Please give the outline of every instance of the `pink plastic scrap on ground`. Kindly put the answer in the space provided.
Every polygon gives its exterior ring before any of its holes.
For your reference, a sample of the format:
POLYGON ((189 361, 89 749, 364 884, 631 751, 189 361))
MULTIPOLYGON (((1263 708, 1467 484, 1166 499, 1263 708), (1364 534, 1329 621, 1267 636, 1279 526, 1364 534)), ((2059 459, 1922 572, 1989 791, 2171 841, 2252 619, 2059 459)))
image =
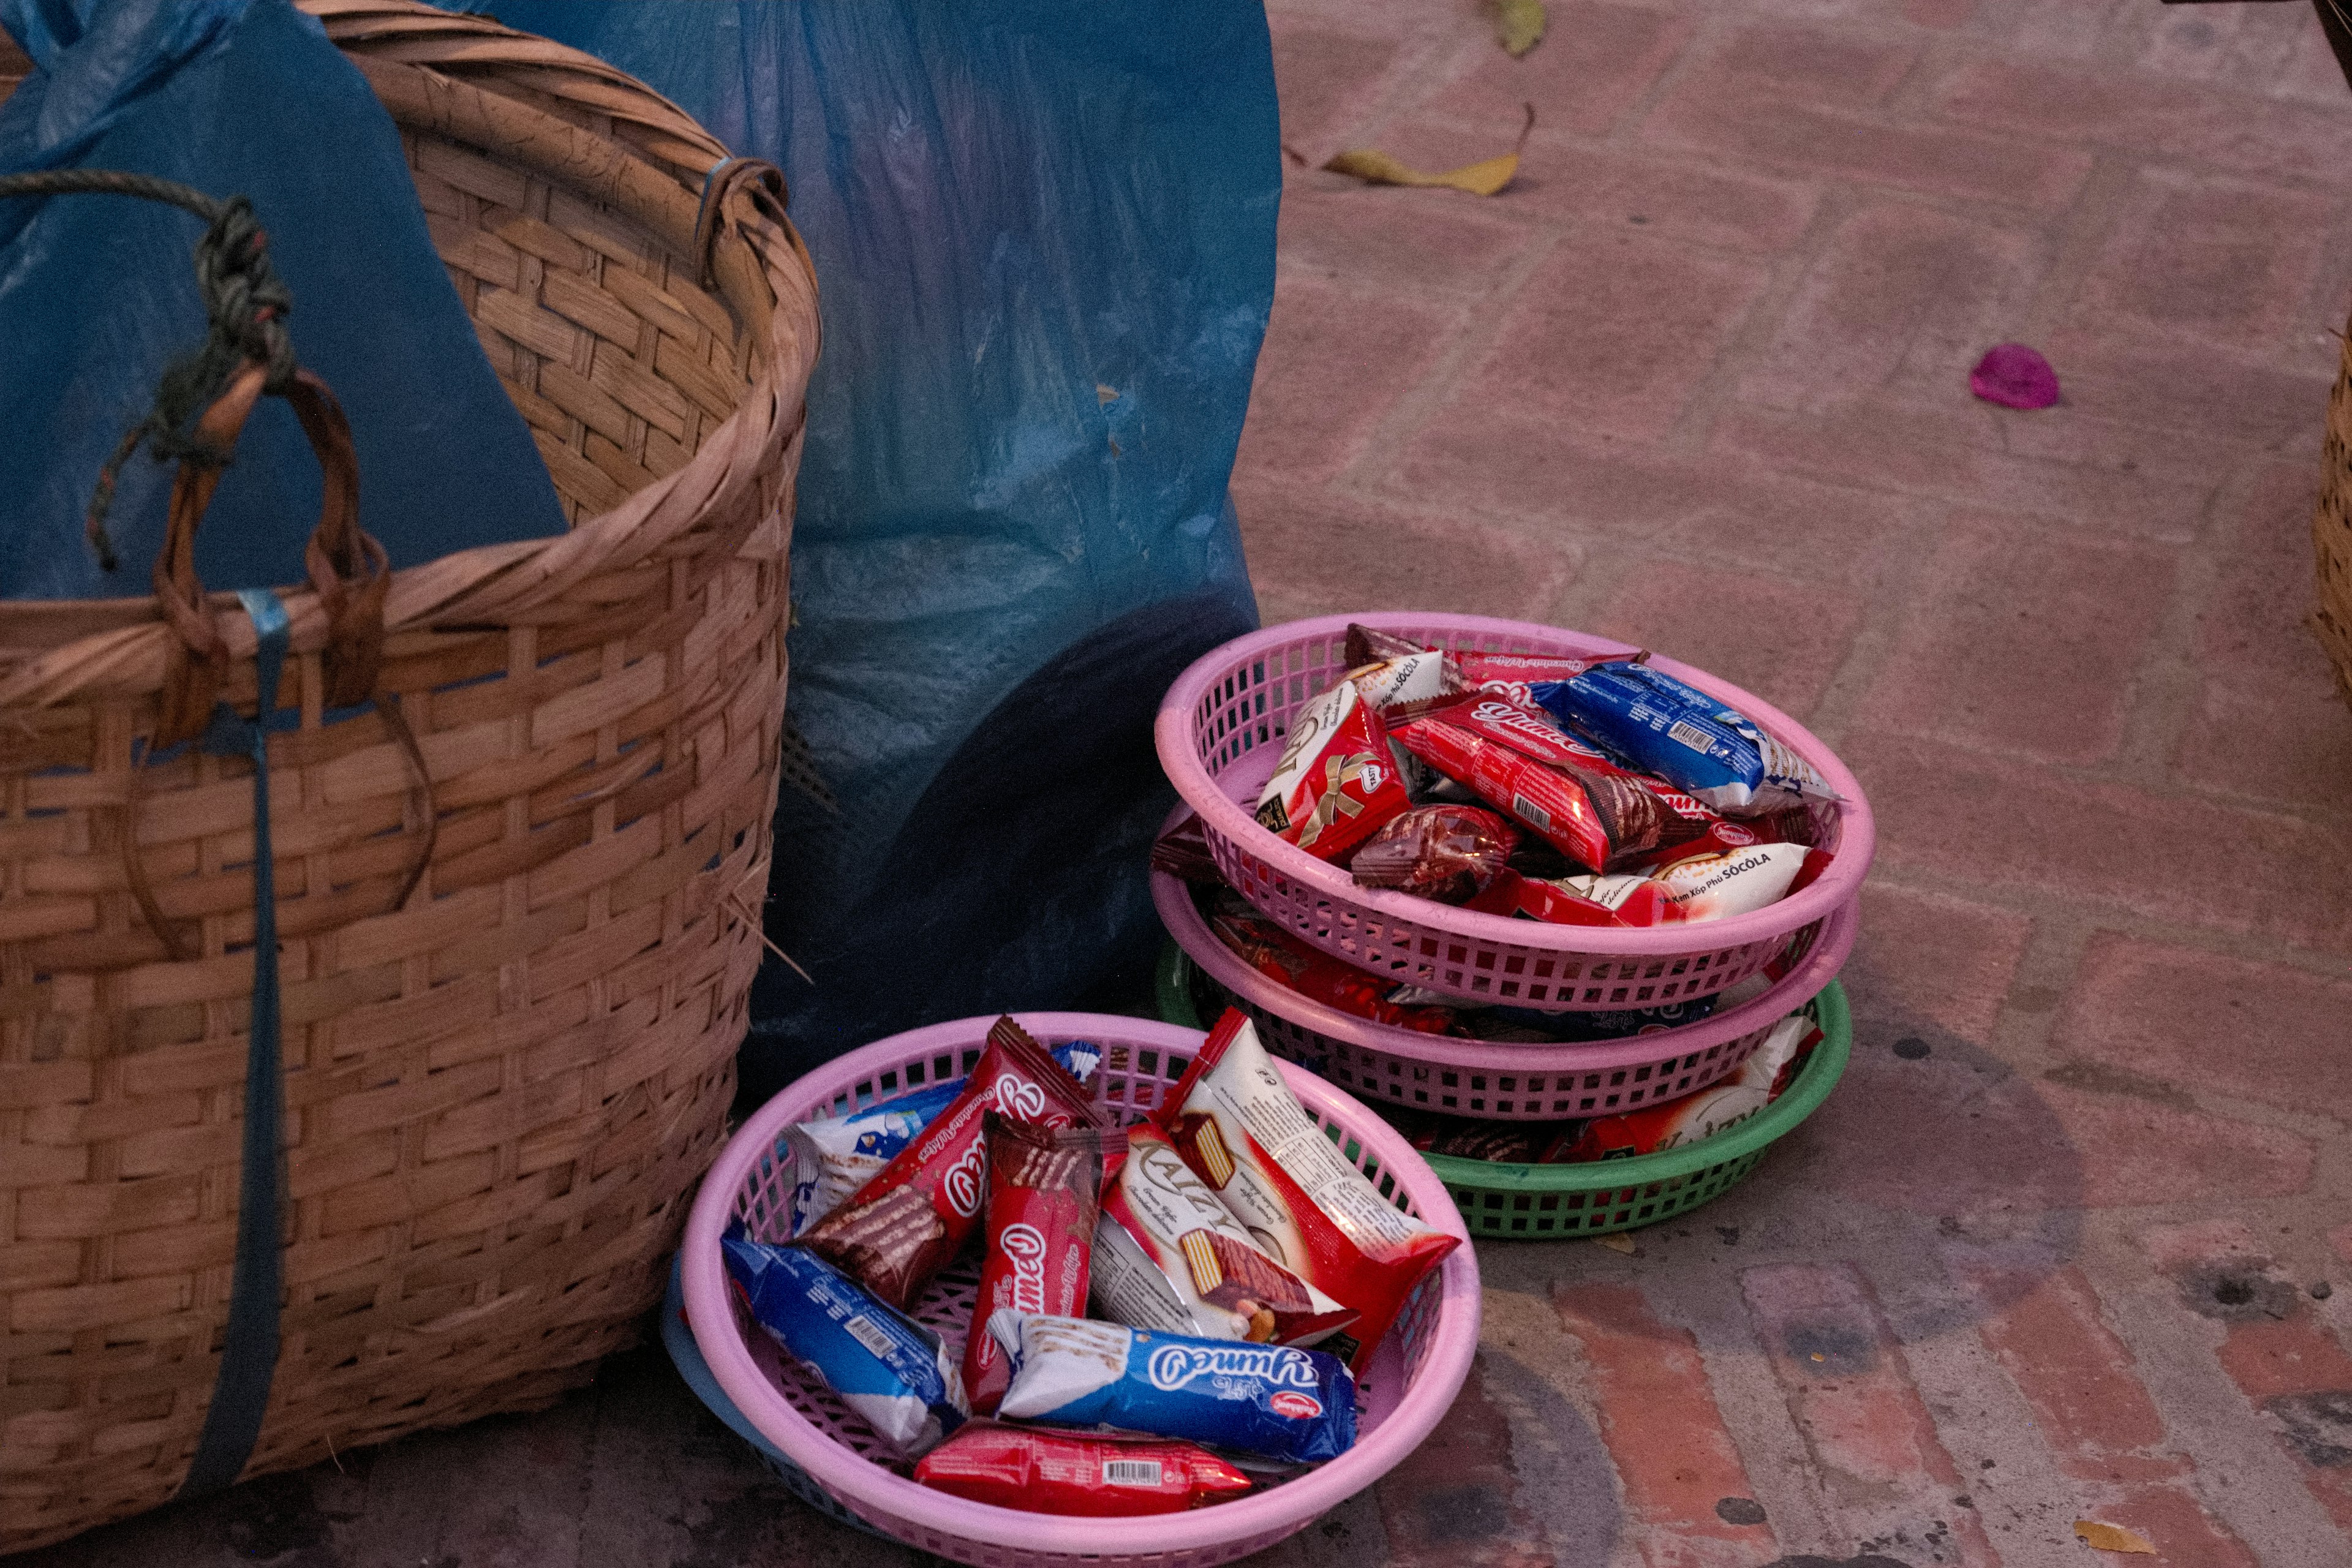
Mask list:
POLYGON ((2060 386, 2053 369, 2041 353, 2023 344, 2005 343, 1989 350, 1971 373, 1969 384, 1976 397, 2011 408, 2038 409, 2054 405, 2060 399, 2060 386))

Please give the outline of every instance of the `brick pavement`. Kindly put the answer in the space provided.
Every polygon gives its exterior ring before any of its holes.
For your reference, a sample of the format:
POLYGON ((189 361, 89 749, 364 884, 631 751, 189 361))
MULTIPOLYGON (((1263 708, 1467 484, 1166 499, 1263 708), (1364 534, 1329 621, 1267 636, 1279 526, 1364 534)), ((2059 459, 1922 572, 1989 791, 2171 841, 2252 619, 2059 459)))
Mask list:
MULTIPOLYGON (((1267 618, 1399 603, 1543 619, 1639 640, 1721 671, 1808 721, 1872 790, 1885 837, 1850 980, 1859 1030, 1848 1084, 1740 1190, 1623 1254, 1580 1243, 1489 1247, 1482 1363, 1446 1428, 1397 1474, 1265 1562, 1601 1568, 2086 1563, 2070 1521, 2094 1516, 2139 1531, 2171 1568, 2352 1564, 2352 725, 2302 624, 2319 417, 2352 285, 2352 100, 2304 5, 2168 7, 2146 0, 1558 0, 1548 40, 1524 62, 1501 58, 1458 0, 1276 0, 1286 137, 1312 161, 1357 144, 1440 165, 1499 150, 1530 99, 1541 116, 1518 185, 1494 201, 1292 175, 1277 301, 1235 489, 1267 618), (1971 401, 1964 375, 1981 348, 2009 338, 2043 346, 2068 390, 2062 407, 2016 415, 1971 401)), ((264 1562, 315 1567, 913 1563, 799 1510, 641 1353, 558 1411, 414 1440, 100 1533, 27 1565, 264 1562)))

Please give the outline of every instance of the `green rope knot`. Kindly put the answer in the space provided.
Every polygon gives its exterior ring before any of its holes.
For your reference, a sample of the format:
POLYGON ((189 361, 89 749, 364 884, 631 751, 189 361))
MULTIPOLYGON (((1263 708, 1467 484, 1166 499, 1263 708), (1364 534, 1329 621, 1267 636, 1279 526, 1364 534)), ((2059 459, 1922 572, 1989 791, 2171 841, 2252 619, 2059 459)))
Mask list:
POLYGON ((102 571, 118 570, 119 561, 104 525, 115 492, 119 470, 143 441, 158 462, 191 462, 216 468, 227 465, 231 454, 196 437, 192 427, 246 363, 267 365, 266 391, 282 394, 299 370, 285 323, 293 303, 290 291, 274 270, 267 251, 267 236, 248 199, 240 195, 220 202, 185 184, 148 176, 100 170, 54 170, 0 176, 0 199, 64 194, 121 195, 171 203, 205 218, 208 226, 194 251, 198 284, 207 316, 207 337, 165 366, 150 412, 128 430, 100 470, 86 516, 86 531, 102 571))

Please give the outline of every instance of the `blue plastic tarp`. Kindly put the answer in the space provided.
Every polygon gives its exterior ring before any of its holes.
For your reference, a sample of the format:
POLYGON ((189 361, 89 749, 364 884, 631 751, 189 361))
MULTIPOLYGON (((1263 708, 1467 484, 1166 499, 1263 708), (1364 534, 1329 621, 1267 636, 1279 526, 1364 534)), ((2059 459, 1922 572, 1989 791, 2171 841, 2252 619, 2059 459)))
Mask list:
MULTIPOLYGON (((0 109, 0 173, 86 166, 176 179, 217 198, 249 196, 294 301, 289 322, 296 355, 335 390, 352 422, 361 479, 361 520, 402 567, 470 546, 562 532, 565 520, 527 426, 499 385, 430 240, 394 122, 317 23, 282 0, 0 0, 0 22, 38 68, 0 109)), ((205 337, 205 315, 190 258, 204 224, 181 209, 121 196, 79 195, 0 202, 0 496, 6 496, 7 526, 0 531, 0 597, 47 599, 143 595, 163 529, 172 470, 142 455, 125 466, 109 521, 121 565, 104 574, 84 537, 83 516, 100 468, 126 429, 146 415, 165 363, 205 337)), ((290 409, 268 398, 250 420, 197 537, 198 574, 215 591, 300 581, 302 546, 318 517, 319 469, 290 409)))
POLYGON ((497 0, 501 21, 591 50, 670 96, 737 152, 778 163, 819 276, 825 346, 812 389, 795 535, 790 714, 839 802, 838 813, 788 789, 780 811, 769 931, 816 979, 770 963, 757 987, 744 1081, 755 1093, 882 1033, 968 1013, 1143 996, 1159 935, 1143 880, 1149 837, 1171 801, 1149 738, 1159 698, 1187 662, 1256 620, 1226 489, 1272 292, 1280 154, 1267 27, 1255 0, 1117 7, 1075 0, 662 4, 497 0))

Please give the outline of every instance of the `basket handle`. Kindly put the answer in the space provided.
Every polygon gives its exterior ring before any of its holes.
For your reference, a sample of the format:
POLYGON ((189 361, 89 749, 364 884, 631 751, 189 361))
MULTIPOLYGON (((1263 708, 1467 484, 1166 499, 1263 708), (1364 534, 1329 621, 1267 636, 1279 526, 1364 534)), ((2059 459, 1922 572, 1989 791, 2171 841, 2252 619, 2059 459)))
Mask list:
POLYGON ((713 285, 717 242, 726 227, 725 212, 729 203, 740 194, 769 219, 783 224, 789 199, 787 184, 781 169, 769 161, 749 157, 730 157, 712 166, 707 174, 690 247, 702 287, 713 285))

